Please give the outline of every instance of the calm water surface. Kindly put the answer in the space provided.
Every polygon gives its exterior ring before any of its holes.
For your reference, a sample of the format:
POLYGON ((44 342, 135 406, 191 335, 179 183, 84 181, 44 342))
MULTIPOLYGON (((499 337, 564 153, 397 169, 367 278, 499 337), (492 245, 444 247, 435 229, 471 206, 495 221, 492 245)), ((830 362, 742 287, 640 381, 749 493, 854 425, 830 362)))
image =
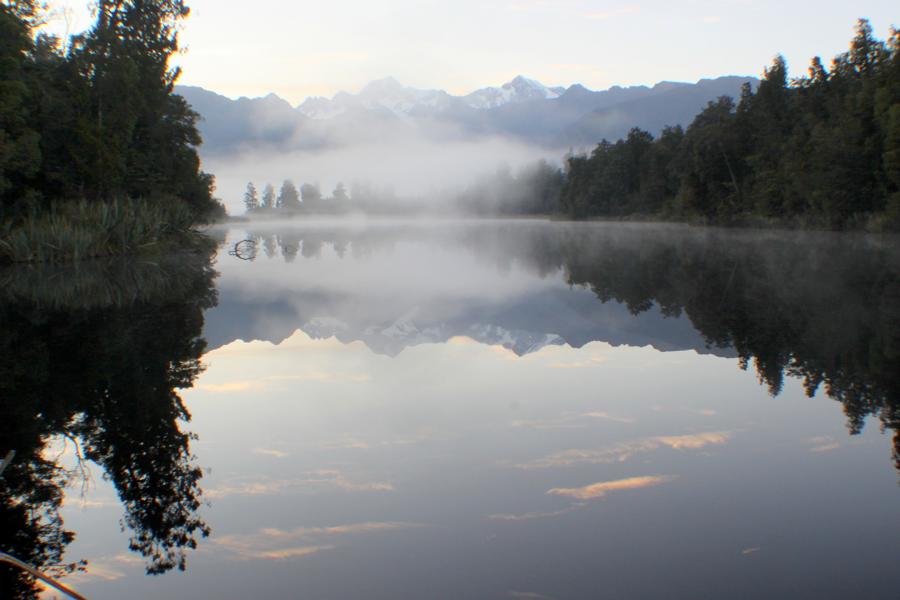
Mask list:
MULTIPOLYGON (((210 265, 202 256, 3 273, 0 451, 17 450, 16 459, 0 480, 4 504, 0 548, 38 564, 89 562, 63 580, 91 598, 851 598, 896 598, 900 591, 900 442, 900 253, 896 239, 824 234, 751 233, 654 226, 484 221, 476 222, 308 222, 290 226, 238 225, 215 232, 221 244, 210 265)), ((2 569, 0 597, 30 597, 30 583, 2 569)))

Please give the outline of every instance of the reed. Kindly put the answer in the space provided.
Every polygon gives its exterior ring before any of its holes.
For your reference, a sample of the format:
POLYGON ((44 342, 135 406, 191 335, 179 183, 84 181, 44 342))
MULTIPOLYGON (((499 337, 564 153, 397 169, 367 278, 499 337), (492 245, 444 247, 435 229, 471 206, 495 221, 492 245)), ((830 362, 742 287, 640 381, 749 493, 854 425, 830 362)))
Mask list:
POLYGON ((0 262, 47 262, 54 263, 75 261, 92 258, 132 254, 143 254, 167 251, 174 246, 190 247, 198 243, 199 233, 192 228, 193 216, 185 204, 177 200, 156 201, 138 200, 116 200, 105 202, 82 201, 58 202, 47 208, 0 224, 0 262))

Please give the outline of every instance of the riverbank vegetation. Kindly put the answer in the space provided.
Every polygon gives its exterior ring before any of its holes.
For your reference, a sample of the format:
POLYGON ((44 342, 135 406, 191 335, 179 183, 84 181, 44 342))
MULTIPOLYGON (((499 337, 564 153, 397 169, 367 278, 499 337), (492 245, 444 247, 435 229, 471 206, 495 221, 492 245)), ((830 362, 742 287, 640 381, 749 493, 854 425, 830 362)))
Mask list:
POLYGON ((100 255, 130 253, 180 238, 194 226, 222 216, 222 206, 212 198, 213 176, 201 171, 197 147, 201 141, 195 125, 199 116, 172 90, 180 70, 168 66, 170 56, 178 50, 177 26, 190 12, 181 0, 102 0, 97 2, 95 24, 87 31, 64 41, 41 33, 42 5, 32 0, 3 0, 0 4, 0 232, 0 261, 67 260, 100 255))

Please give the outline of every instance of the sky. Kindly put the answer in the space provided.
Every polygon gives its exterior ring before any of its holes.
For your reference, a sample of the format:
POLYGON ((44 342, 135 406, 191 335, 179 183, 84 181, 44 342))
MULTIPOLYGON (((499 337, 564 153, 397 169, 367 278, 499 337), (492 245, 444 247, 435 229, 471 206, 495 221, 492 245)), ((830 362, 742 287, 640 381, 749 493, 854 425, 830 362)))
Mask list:
MULTIPOLYGON (((793 75, 802 75, 814 55, 829 59, 847 48, 857 17, 870 18, 878 37, 885 39, 892 24, 900 26, 900 13, 895 0, 858 1, 712 0, 644 0, 626 1, 578 0, 298 0, 187 0, 193 12, 183 26, 181 41, 186 51, 174 61, 184 70, 180 83, 200 86, 231 97, 257 97, 273 92, 297 105, 309 96, 331 96, 339 91, 356 92, 372 80, 392 76, 408 86, 464 94, 482 87, 499 85, 521 74, 549 85, 581 84, 597 90, 617 85, 652 84, 663 80, 688 81, 724 75, 758 75, 778 52, 786 56, 793 75)), ((51 0, 57 16, 50 25, 56 32, 79 31, 92 22, 84 0, 51 0), (69 21, 61 17, 68 8, 69 21)))

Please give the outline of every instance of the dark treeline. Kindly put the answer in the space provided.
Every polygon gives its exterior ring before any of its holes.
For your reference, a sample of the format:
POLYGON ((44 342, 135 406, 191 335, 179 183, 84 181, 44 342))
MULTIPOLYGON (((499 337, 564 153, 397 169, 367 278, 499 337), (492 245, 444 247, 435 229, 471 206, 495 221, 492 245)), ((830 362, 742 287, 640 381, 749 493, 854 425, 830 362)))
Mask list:
MULTIPOLYGON (((217 302, 209 256, 189 254, 151 263, 121 260, 92 261, 76 266, 15 267, 0 272, 0 453, 16 452, 12 462, 0 478, 0 550, 56 576, 83 566, 76 560, 61 565, 66 548, 76 534, 66 528, 59 512, 68 486, 76 485, 88 472, 60 463, 54 442, 64 441, 69 449, 75 448, 78 466, 95 465, 116 490, 123 507, 122 527, 130 533, 129 548, 145 558, 147 571, 154 574, 185 567, 186 554, 210 530, 198 512, 202 504, 201 471, 191 451, 192 434, 183 428, 190 416, 177 390, 190 387, 202 369, 200 358, 206 345, 201 336, 204 311, 217 302)), ((23 571, 0 564, 0 586, 4 598, 29 599, 40 597, 40 587, 23 571)))
MULTIPOLYGON (((741 368, 752 368, 772 395, 781 394, 786 376, 801 379, 808 396, 820 390, 843 405, 851 433, 859 433, 870 414, 894 432, 894 461, 900 471, 900 255, 894 245, 860 235, 759 233, 691 229, 683 227, 620 224, 590 227, 573 224, 530 224, 526 222, 487 227, 447 228, 438 234, 448 236, 447 246, 462 246, 483 260, 495 261, 500 273, 517 263, 547 277, 563 271, 567 283, 591 288, 601 302, 621 302, 635 315, 657 307, 664 316, 686 315, 710 349, 729 349, 728 355, 737 354, 741 368)), ((314 259, 331 248, 337 256, 362 256, 417 236, 435 235, 434 231, 397 226, 355 232, 346 228, 276 229, 249 230, 249 238, 255 242, 245 258, 263 255, 291 262, 299 257, 314 259)))
POLYGON ((205 221, 221 213, 222 208, 212 197, 213 177, 201 171, 196 148, 201 142, 196 126, 198 115, 172 90, 180 71, 169 67, 169 57, 178 50, 177 27, 189 11, 182 0, 101 0, 96 3, 96 23, 87 31, 64 41, 35 32, 43 16, 42 4, 33 0, 1 0, 0 5, 0 219, 7 228, 15 226, 16 219, 57 209, 61 204, 141 200, 168 207, 192 222, 205 221))
POLYGON ((567 178, 561 194, 561 210, 574 217, 619 217, 631 215, 659 215, 670 218, 725 223, 757 219, 833 228, 866 226, 896 227, 900 222, 900 34, 895 29, 886 43, 874 38, 869 22, 860 19, 848 52, 838 55, 827 69, 818 57, 813 60, 807 76, 789 82, 784 58, 777 57, 754 91, 748 84, 737 101, 725 96, 709 104, 687 128, 667 127, 658 138, 636 128, 619 142, 602 141, 589 156, 571 156, 567 162, 567 178))

